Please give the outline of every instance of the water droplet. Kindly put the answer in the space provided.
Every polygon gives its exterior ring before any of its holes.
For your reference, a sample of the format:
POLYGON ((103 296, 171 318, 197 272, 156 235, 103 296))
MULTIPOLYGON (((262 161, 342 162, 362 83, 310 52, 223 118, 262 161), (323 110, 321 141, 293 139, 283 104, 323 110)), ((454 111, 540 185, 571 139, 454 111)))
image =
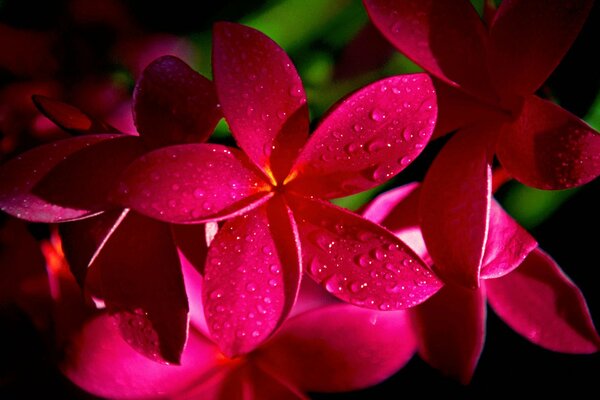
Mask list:
POLYGON ((408 156, 403 156, 399 161, 400 165, 405 166, 409 164, 413 160, 408 156))
POLYGON ((391 307, 392 306, 388 303, 382 303, 379 305, 379 309, 383 311, 386 311, 390 309, 391 307))
POLYGON ((282 120, 286 118, 287 114, 285 111, 278 111, 277 113, 277 117, 282 120))
POLYGON ((376 139, 372 141, 367 145, 367 150, 372 153, 378 151, 379 151, 387 147, 388 147, 385 142, 381 140, 376 139))
POLYGON ((248 106, 246 112, 247 116, 251 116, 254 112, 254 108, 252 106, 248 106))
POLYGON ((372 264, 372 260, 367 256, 363 254, 358 256, 356 262, 360 267, 367 267, 371 265, 372 264))
POLYGON ((210 211, 212 207, 212 205, 208 202, 204 202, 202 206, 202 208, 206 211, 210 211))
POLYGON ((270 304, 272 301, 270 297, 264 297, 263 302, 267 304, 270 304))
POLYGON ((196 199, 199 199, 203 197, 204 196, 204 192, 200 189, 198 188, 194 190, 193 195, 196 199))
POLYGON ((265 307, 259 304, 256 307, 257 311, 261 314, 263 315, 267 314, 267 311, 265 307))
POLYGON ((397 268, 391 263, 386 263, 383 267, 390 271, 394 273, 398 272, 398 268, 397 268))
POLYGON ((351 282, 349 286, 349 290, 353 293, 355 293, 359 292, 361 288, 361 284, 358 282, 355 281, 351 282))
POLYGON ((152 172, 154 173, 151 173, 151 179, 154 181, 158 181, 160 179, 160 175, 156 172, 152 172))
POLYGON ((252 81, 257 79, 257 78, 256 74, 252 73, 248 75, 248 79, 252 81))
POLYGON ((169 200, 168 205, 170 206, 168 207, 175 208, 177 206, 177 202, 174 200, 169 200))
POLYGON ((373 109, 369 115, 372 120, 376 122, 380 122, 384 120, 386 118, 386 114, 382 111, 378 109, 373 109))
POLYGON ((331 293, 339 293, 343 292, 343 288, 341 284, 340 279, 336 276, 334 275, 325 282, 325 288, 331 293))
POLYGON ((252 337, 258 337, 260 334, 260 332, 256 330, 255 329, 252 333, 252 337))
POLYGON ((275 287, 279 284, 278 283, 275 279, 271 279, 270 281, 269 279, 269 285, 273 287, 275 287))
POLYGON ((381 166, 376 167, 372 174, 372 179, 376 182, 383 182, 391 178, 392 176, 394 171, 392 169, 389 165, 379 165, 381 166))
POLYGON ((219 290, 214 290, 216 291, 212 291, 209 295, 210 299, 217 299, 222 297, 223 296, 223 292, 219 290))
POLYGON ((289 92, 292 97, 302 97, 303 93, 303 92, 302 88, 294 86, 292 86, 289 92))
POLYGON ((379 248, 375 248, 377 249, 374 249, 372 253, 373 253, 374 258, 375 258, 380 261, 384 260, 387 256, 383 250, 379 248))
POLYGON ((268 255, 272 255, 272 249, 268 246, 264 246, 262 249, 263 254, 268 255))
POLYGON ((353 127, 354 131, 357 132, 361 132, 363 130, 363 126, 359 124, 355 124, 353 127))
POLYGON ((253 283, 248 283, 246 286, 246 290, 251 293, 256 291, 256 285, 253 283))

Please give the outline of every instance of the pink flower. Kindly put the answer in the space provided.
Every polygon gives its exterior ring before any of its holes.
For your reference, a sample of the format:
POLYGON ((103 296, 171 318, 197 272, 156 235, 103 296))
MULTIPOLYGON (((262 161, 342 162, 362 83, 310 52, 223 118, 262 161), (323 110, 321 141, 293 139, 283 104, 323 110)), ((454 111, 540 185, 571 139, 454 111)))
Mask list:
POLYGON ((458 0, 444 2, 416 1, 364 0, 365 5, 373 22, 394 45, 439 80, 436 84, 440 105, 440 118, 437 135, 459 129, 436 158, 425 179, 422 190, 421 225, 428 249, 435 262, 435 270, 444 280, 470 287, 479 287, 479 278, 486 278, 483 268, 484 251, 491 226, 491 166, 495 154, 511 176, 528 185, 544 189, 563 189, 584 184, 600 175, 600 135, 579 119, 558 106, 534 95, 568 49, 581 27, 592 5, 593 1, 553 2, 516 0, 503 2, 487 28, 468 1, 458 0))
MULTIPOLYGON (((483 348, 485 337, 486 299, 495 312, 514 330, 535 344, 553 351, 568 353, 594 353, 600 349, 600 338, 595 329, 583 295, 549 256, 536 246, 536 242, 494 201, 491 206, 491 213, 488 243, 485 249, 482 271, 486 271, 482 285, 474 290, 451 284, 446 285, 425 303, 411 310, 418 338, 419 355, 435 368, 466 383, 470 381, 483 348)), ((418 226, 417 213, 421 188, 416 184, 409 184, 382 194, 366 207, 364 216, 387 227, 418 251, 424 259, 431 262, 418 226)))
POLYGON ((214 79, 222 110, 237 142, 243 151, 214 144, 202 144, 167 147, 145 155, 130 166, 123 176, 118 196, 123 204, 151 217, 174 223, 194 223, 227 219, 210 246, 205 271, 204 301, 211 334, 225 354, 232 356, 249 352, 270 336, 286 317, 295 301, 303 270, 337 297, 353 304, 385 310, 402 309, 420 303, 440 288, 440 284, 414 252, 385 229, 322 200, 349 195, 377 186, 397 174, 417 156, 428 141, 435 122, 436 108, 434 93, 430 80, 423 74, 389 78, 365 87, 339 103, 323 120, 312 136, 308 137, 309 120, 304 91, 296 71, 284 51, 260 32, 237 24, 219 23, 214 27, 213 60, 214 79))

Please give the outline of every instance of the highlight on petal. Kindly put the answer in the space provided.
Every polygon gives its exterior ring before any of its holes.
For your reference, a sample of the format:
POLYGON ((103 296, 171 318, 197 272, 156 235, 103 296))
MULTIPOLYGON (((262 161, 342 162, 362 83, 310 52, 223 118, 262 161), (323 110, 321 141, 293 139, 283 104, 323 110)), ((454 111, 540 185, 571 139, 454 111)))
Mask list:
POLYGON ((437 1, 433 0, 405 0, 400 2, 393 0, 363 0, 371 20, 395 47, 426 70, 452 86, 457 86, 467 92, 485 98, 489 97, 491 85, 486 64, 487 33, 480 18, 470 3, 465 0, 437 1))
POLYGON ((498 278, 509 273, 519 266, 529 253, 537 247, 537 242, 533 237, 503 210, 496 200, 492 199, 490 210, 490 215, 488 235, 480 275, 482 279, 498 278))
POLYGON ((531 252, 520 267, 502 278, 486 280, 485 284, 489 302, 495 312, 514 330, 532 342, 549 350, 568 353, 594 353, 600 349, 600 339, 592 321, 589 311, 582 293, 549 256, 538 248, 531 252))
POLYGON ((458 379, 461 383, 466 384, 470 382, 484 346, 485 339, 486 301, 483 288, 473 290, 454 285, 448 284, 426 302, 415 308, 412 314, 417 333, 419 354, 427 363, 445 375, 458 379))
POLYGON ((147 66, 138 80, 135 88, 133 109, 136 127, 145 141, 153 147, 158 147, 175 144, 203 142, 210 136, 221 116, 214 86, 210 81, 189 67, 185 62, 174 56, 164 56, 155 60, 147 66))
POLYGON ((525 95, 533 94, 543 83, 559 63, 575 39, 586 19, 593 4, 593 0, 581 0, 550 2, 542 0, 510 0, 502 2, 497 11, 490 30, 490 66, 494 82, 499 91, 510 94, 525 95))
POLYGON ((416 346, 415 339, 408 317, 404 312, 383 312, 339 304, 306 312, 289 320, 279 333, 256 354, 256 363, 274 375, 283 376, 296 386, 304 391, 332 392, 361 389, 381 382, 406 364, 414 354, 416 346))
POLYGON ((582 185, 600 176, 600 134, 580 119, 555 104, 534 96, 529 96, 525 100, 522 110, 517 120, 502 126, 497 146, 497 155, 503 167, 516 179, 527 185, 542 189, 564 189, 582 185))
POLYGON ((287 174, 300 148, 306 141, 309 123, 305 92, 297 72, 288 56, 275 42, 257 30, 238 24, 221 22, 214 25, 213 38, 213 70, 215 84, 224 115, 238 144, 254 163, 277 180, 283 179, 287 174))
POLYGON ((323 286, 333 295, 344 301, 363 307, 384 310, 396 310, 408 308, 423 302, 439 289, 442 284, 429 270, 427 265, 404 243, 387 230, 367 220, 329 203, 303 198, 289 196, 290 204, 297 224, 302 244, 304 264, 308 275, 323 286))
POLYGON ((18 218, 34 222, 41 222, 52 223, 78 219, 98 212, 98 210, 92 210, 73 208, 59 204, 55 204, 38 195, 34 191, 35 186, 55 168, 68 157, 87 147, 118 137, 117 135, 88 135, 59 141, 38 147, 23 154, 11 160, 0 167, 0 210, 18 218))
POLYGON ((290 176, 288 186, 290 190, 313 194, 320 197, 331 198, 346 196, 372 188, 390 179, 410 164, 421 152, 429 140, 434 128, 437 112, 435 93, 431 80, 426 74, 412 74, 384 79, 363 88, 341 102, 327 115, 311 137, 296 161, 290 176))
POLYGON ((218 364, 221 356, 214 345, 200 335, 192 333, 181 359, 181 366, 172 366, 156 363, 146 358, 131 348, 123 339, 113 318, 104 313, 90 320, 78 334, 74 336, 71 344, 66 350, 65 357, 60 366, 64 374, 75 384, 94 395, 109 398, 133 399, 172 396, 193 384, 201 383, 218 364))
POLYGON ((421 189, 420 224, 427 248, 434 262, 434 270, 444 280, 468 287, 474 288, 479 286, 479 275, 488 233, 489 212, 491 195, 491 171, 492 155, 488 131, 475 127, 470 129, 461 131, 451 138, 438 155, 429 169, 421 189))
POLYGON ((159 220, 176 223, 194 223, 221 219, 242 213, 266 200, 268 185, 260 173, 239 150, 216 144, 187 144, 159 149, 145 155, 134 162, 122 175, 118 189, 114 196, 115 200, 141 213, 159 220))
POLYGON ((288 315, 296 299, 300 284, 301 270, 299 247, 294 225, 286 205, 277 197, 258 208, 240 217, 227 221, 217 234, 210 247, 207 260, 203 290, 203 299, 208 326, 212 337, 227 356, 232 357, 251 351, 267 339, 278 328, 288 315))
POLYGON ((130 345, 150 359, 178 364, 186 341, 188 328, 188 305, 182 273, 177 252, 172 240, 169 226, 142 216, 126 209, 121 216, 120 223, 114 227, 94 257, 91 266, 99 271, 102 284, 102 292, 108 311, 116 316, 122 335, 130 345))

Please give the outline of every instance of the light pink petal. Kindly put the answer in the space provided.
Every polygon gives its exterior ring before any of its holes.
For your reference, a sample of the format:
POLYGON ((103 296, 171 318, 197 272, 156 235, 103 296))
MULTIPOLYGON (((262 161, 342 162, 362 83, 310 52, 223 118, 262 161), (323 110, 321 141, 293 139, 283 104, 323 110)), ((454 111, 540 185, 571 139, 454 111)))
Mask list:
POLYGON ((486 303, 483 288, 473 290, 450 284, 445 286, 429 300, 415 309, 413 316, 419 343, 419 355, 429 364, 443 374, 457 379, 464 384, 469 384, 484 346, 485 337, 486 303))
POLYGON ((120 133, 118 130, 103 121, 98 120, 74 106, 55 99, 40 95, 33 95, 32 100, 40 112, 61 128, 74 135, 105 133, 120 133))
POLYGON ((512 123, 503 125, 497 146, 497 154, 502 164, 513 177, 527 185, 542 189, 564 189, 585 184, 600 175, 600 134, 578 118, 555 104, 531 95, 526 99, 518 119, 512 123))
POLYGON ((420 214, 423 237, 434 263, 434 270, 445 280, 471 288, 478 287, 480 269, 487 237, 491 191, 491 171, 492 155, 490 149, 489 131, 482 129, 474 128, 458 132, 444 147, 432 164, 422 185, 420 214))
POLYGON ((99 271, 102 283, 102 293, 108 310, 115 315, 123 336, 131 346, 147 357, 154 360, 178 364, 187 337, 188 319, 188 303, 178 255, 172 240, 169 226, 139 215, 125 209, 119 221, 93 258, 92 267, 99 271))
POLYGON ((120 335, 119 329, 113 318, 104 314, 89 321, 80 333, 75 336, 66 351, 65 357, 61 364, 61 370, 74 383, 88 392, 106 398, 134 399, 162 397, 172 395, 202 380, 218 365, 220 356, 214 345, 200 335, 191 334, 179 366, 172 366, 156 363, 146 358, 131 348, 120 335))
POLYGON ((490 215, 488 235, 480 275, 481 279, 497 278, 509 273, 519 266, 529 253, 537 247, 537 242, 533 237, 503 210, 496 200, 492 200, 490 210, 490 215))
POLYGON ((288 315, 296 299, 301 279, 300 249, 294 224, 288 209, 280 197, 276 197, 262 206, 244 215, 228 221, 219 231, 210 246, 205 271, 203 298, 206 316, 211 335, 225 354, 231 357, 246 353, 254 349, 268 338, 280 325, 288 315))
POLYGON ((136 85, 134 93, 134 103, 133 108, 136 126, 146 143, 153 147, 158 147, 175 144, 202 142, 208 138, 221 117, 214 86, 210 81, 189 67, 185 62, 174 56, 164 56, 153 61, 143 72, 136 85))
POLYGON ((58 165, 66 158, 89 146, 118 137, 115 135, 92 135, 68 139, 41 146, 27 152, 9 161, 0 168, 0 209, 5 212, 18 218, 34 222, 59 222, 81 218, 97 212, 85 209, 73 208, 59 204, 54 204, 34 192, 34 187, 58 165))
POLYGON ((160 220, 177 223, 202 222, 208 220, 216 220, 239 214, 265 200, 269 187, 264 178, 239 150, 216 144, 188 144, 159 149, 145 155, 132 164, 122 176, 115 199, 141 213, 160 220))
POLYGON ((309 311, 291 319, 273 339, 266 344, 256 356, 257 363, 270 372, 286 379, 304 391, 334 392, 360 389, 379 383, 394 373, 408 362, 414 353, 416 347, 415 338, 407 315, 402 312, 382 312, 340 304, 309 311))
POLYGON ((465 0, 440 1, 428 0, 406 0, 401 2, 393 0, 363 0, 371 20, 396 48, 436 77, 467 92, 485 97, 489 95, 491 85, 488 75, 485 57, 486 53, 487 37, 483 23, 470 3, 465 0))
POLYGON ((275 179, 280 180, 286 176, 299 149, 305 142, 308 132, 308 110, 303 86, 297 72, 288 56, 276 43, 258 31, 238 24, 222 22, 215 24, 213 34, 213 66, 214 80, 225 117, 238 144, 248 155, 252 161, 269 174, 274 174, 275 179))
POLYGON ((332 198, 353 194, 377 186, 390 179, 407 166, 419 155, 429 140, 435 124, 437 112, 434 89, 429 77, 423 73, 392 77, 379 81, 360 90, 338 104, 324 119, 298 157, 288 180, 294 179, 288 185, 290 190, 313 194, 321 197, 332 198))
POLYGON ((499 91, 507 94, 528 95, 533 94, 543 83, 558 64, 573 42, 580 30, 593 4, 593 0, 582 0, 550 2, 542 0, 510 0, 503 1, 496 14, 491 27, 490 54, 490 65, 495 83, 499 91))
POLYGON ((304 265, 309 276, 322 285, 332 294, 344 301, 364 307, 385 310, 396 310, 411 307, 427 299, 441 287, 441 283, 429 270, 426 264, 409 247, 387 230, 357 215, 326 202, 290 196, 290 204, 293 210, 302 243, 304 265))
POLYGON ((538 248, 529 254, 521 266, 511 273, 499 279, 485 280, 489 303, 497 314, 514 330, 532 342, 550 350, 568 353, 592 353, 600 350, 600 339, 596 331, 583 295, 577 287, 548 255, 538 248))

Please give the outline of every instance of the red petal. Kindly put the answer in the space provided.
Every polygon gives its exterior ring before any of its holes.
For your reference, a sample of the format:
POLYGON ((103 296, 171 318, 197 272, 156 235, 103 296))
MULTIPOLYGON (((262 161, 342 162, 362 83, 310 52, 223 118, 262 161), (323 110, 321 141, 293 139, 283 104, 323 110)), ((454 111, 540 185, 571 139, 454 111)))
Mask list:
POLYGON ((518 119, 514 123, 503 125, 497 146, 497 154, 502 164, 512 176, 527 185, 542 189, 564 189, 585 184, 600 175, 600 134, 571 113, 550 102, 531 95, 526 99, 518 119))
POLYGON ((108 310, 116 315, 124 338, 136 349, 149 358, 178 364, 187 337, 188 317, 188 304, 178 255, 172 240, 169 226, 125 210, 119 223, 114 228, 97 253, 91 266, 101 272, 102 290, 108 310))
POLYGON ((422 185, 420 215, 422 232, 428 249, 434 261, 434 269, 443 279, 468 287, 478 287, 480 269, 487 237, 491 191, 491 168, 492 156, 489 150, 491 141, 486 136, 488 132, 476 128, 458 132, 444 147, 432 164, 422 185))
POLYGON ((418 227, 418 204, 420 193, 419 183, 411 183, 399 187, 379 195, 367 205, 362 214, 364 218, 379 224, 392 232, 396 232, 407 228, 418 227))
POLYGON ((312 136, 296 161, 290 178, 297 176, 289 185, 289 189, 328 198, 340 197, 360 192, 378 185, 390 179, 412 162, 421 152, 430 138, 436 119, 437 109, 434 90, 430 78, 424 73, 387 78, 365 87, 338 104, 323 121, 312 136))
POLYGON ((441 283, 430 273, 426 264, 405 244, 388 231, 373 223, 359 216, 325 202, 290 196, 290 202, 299 231, 302 243, 303 255, 308 274, 335 296, 347 302, 364 307, 385 310, 396 310, 411 307, 427 299, 441 287, 441 283))
POLYGON ((27 152, 4 164, 0 169, 0 210, 22 219, 35 222, 58 222, 81 218, 92 214, 98 210, 93 211, 84 209, 72 208, 58 204, 54 204, 33 192, 34 187, 59 164, 66 158, 83 149, 97 143, 118 137, 114 135, 94 135, 68 139, 41 146, 27 152))
POLYGON ((55 99, 40 95, 33 95, 32 100, 40 112, 61 128, 74 135, 108 133, 120 133, 117 129, 102 121, 96 119, 74 106, 55 99))
POLYGON ((390 376, 409 361, 415 350, 415 339, 406 314, 402 312, 383 312, 354 307, 349 305, 335 305, 307 312, 289 320, 279 333, 257 353, 256 361, 266 369, 284 377, 304 391, 314 391, 329 392, 354 390, 374 385, 390 376))
POLYGON ((511 273, 499 279, 492 279, 485 281, 489 303, 497 314, 514 330, 534 343, 550 350, 568 353, 592 353, 600 350, 600 339, 596 331, 584 298, 581 292, 552 259, 540 249, 535 249, 525 260, 521 266, 511 273))
POLYGON ((214 345, 199 335, 191 335, 182 357, 180 366, 169 366, 150 361, 135 351, 122 339, 117 326, 112 318, 105 314, 88 322, 82 331, 74 338, 71 346, 67 349, 65 361, 61 364, 61 369, 70 380, 88 392, 100 397, 127 399, 171 396, 187 387, 200 381, 218 365, 220 356, 214 345))
POLYGON ((454 86, 458 86, 465 91, 485 97, 489 96, 491 85, 487 72, 486 59, 487 34, 481 20, 470 3, 465 0, 444 1, 422 0, 410 0, 399 2, 395 0, 363 0, 372 21, 396 48, 438 78, 454 86))
POLYGON ((509 94, 526 95, 533 94, 543 83, 558 64, 573 42, 580 30, 593 4, 593 0, 582 0, 551 2, 540 0, 504 0, 496 13, 491 29, 490 52, 490 63, 495 83, 499 91, 509 94))
POLYGON ((58 66, 56 57, 52 50, 55 45, 56 37, 49 33, 30 30, 16 29, 4 24, 0 24, 0 46, 3 50, 0 55, 0 68, 6 69, 16 75, 21 76, 50 76, 55 73, 58 66))
POLYGON ((153 61, 143 72, 136 85, 134 93, 134 104, 133 108, 136 126, 144 140, 153 147, 158 147, 174 144, 203 142, 210 136, 221 116, 213 83, 190 68, 185 62, 174 56, 164 56, 153 61))
POLYGON ((453 285, 446 285, 435 295, 429 300, 415 309, 413 315, 418 334, 419 344, 419 354, 426 362, 443 373, 459 380, 464 384, 469 384, 484 346, 485 337, 486 303, 483 289, 472 290, 453 285))
POLYGON ((160 220, 177 223, 198 222, 221 219, 240 214, 250 207, 255 207, 265 196, 269 186, 260 174, 240 151, 220 145, 210 144, 189 144, 158 149, 140 158, 129 167, 121 177, 119 192, 115 194, 116 199, 144 214, 160 220))
POLYGON ((268 173, 272 172, 277 180, 283 179, 287 173, 300 148, 305 142, 308 132, 308 110, 306 106, 306 99, 302 83, 290 59, 278 45, 263 34, 251 28, 236 24, 223 22, 215 24, 213 36, 213 66, 214 80, 225 117, 238 144, 258 166, 268 173))
POLYGON ((531 251, 537 247, 537 243, 533 237, 504 211, 497 201, 493 200, 491 203, 488 235, 480 275, 482 279, 498 278, 509 273, 519 266, 531 251))
POLYGON ((296 299, 300 283, 301 270, 299 248, 297 234, 287 207, 277 197, 262 206, 240 217, 229 221, 220 229, 210 247, 205 272, 203 295, 206 316, 211 335, 225 354, 231 357, 249 352, 265 341, 285 319, 296 299))
POLYGON ((176 245, 179 250, 197 271, 203 274, 209 244, 207 240, 206 224, 193 224, 189 225, 171 225, 174 240, 176 245))

